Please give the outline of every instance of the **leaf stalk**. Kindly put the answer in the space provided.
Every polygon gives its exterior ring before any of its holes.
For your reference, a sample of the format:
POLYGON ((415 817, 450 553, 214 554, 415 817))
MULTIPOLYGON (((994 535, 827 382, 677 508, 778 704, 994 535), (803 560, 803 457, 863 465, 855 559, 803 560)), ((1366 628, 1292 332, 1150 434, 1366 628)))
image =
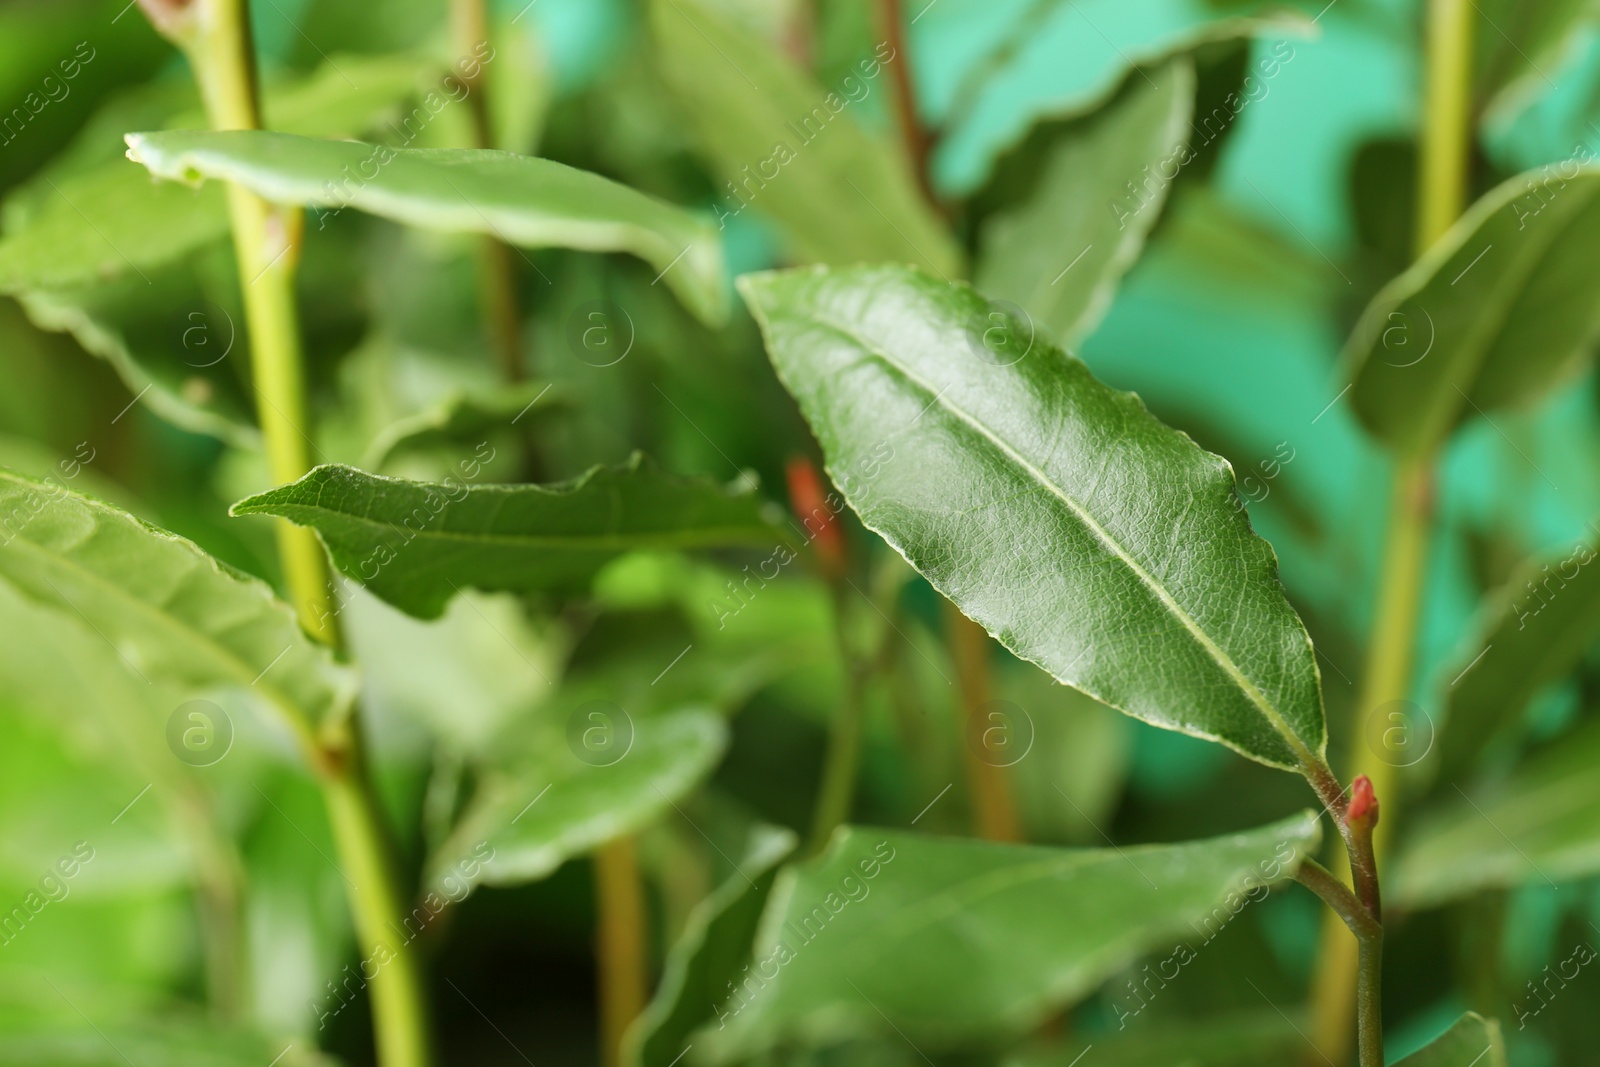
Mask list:
MULTIPOLYGON (((428 1015, 416 953, 398 934, 403 910, 386 826, 363 758, 358 719, 352 715, 319 740, 303 733, 307 758, 318 774, 335 839, 366 969, 376 967, 371 978, 375 1038, 382 1067, 428 1067, 431 1061, 428 1015)), ((281 484, 296 480, 310 469, 305 377, 294 283, 301 242, 302 212, 270 203, 240 186, 228 186, 230 219, 246 316, 258 413, 271 476, 281 484)), ((248 0, 145 0, 144 7, 156 28, 186 52, 210 123, 215 130, 260 129, 261 121, 248 0)), ((302 626, 313 636, 336 649, 342 645, 327 559, 314 531, 279 519, 275 529, 286 585, 302 626)))

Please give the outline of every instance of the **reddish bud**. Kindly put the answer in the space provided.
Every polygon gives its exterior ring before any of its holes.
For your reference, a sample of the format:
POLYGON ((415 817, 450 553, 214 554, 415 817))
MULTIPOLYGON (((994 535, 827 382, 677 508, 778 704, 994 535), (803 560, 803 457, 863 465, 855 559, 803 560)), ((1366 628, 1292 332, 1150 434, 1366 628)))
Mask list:
POLYGON ((786 466, 786 475, 792 509, 803 525, 806 538, 815 551, 824 573, 831 578, 841 577, 845 569, 845 545, 834 505, 837 499, 825 492, 821 478, 813 464, 802 455, 790 459, 786 466))
POLYGON ((1370 779, 1365 775, 1360 775, 1351 783, 1351 796, 1347 809, 1347 821, 1354 822, 1365 820, 1369 817, 1375 825, 1378 817, 1379 805, 1370 779))

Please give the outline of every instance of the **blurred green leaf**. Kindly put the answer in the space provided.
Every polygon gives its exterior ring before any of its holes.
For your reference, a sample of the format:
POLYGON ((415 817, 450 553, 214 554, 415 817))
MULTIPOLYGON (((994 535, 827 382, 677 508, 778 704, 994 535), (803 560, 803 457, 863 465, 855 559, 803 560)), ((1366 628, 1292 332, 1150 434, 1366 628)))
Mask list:
MULTIPOLYGON (((1252 1015, 1230 1016, 1178 1025, 1168 1025, 1150 1032, 1120 1033, 1093 1040, 1094 1061, 1102 1067, 1259 1067, 1264 1064, 1289 1064, 1312 1047, 1292 1019, 1275 1011, 1252 1015)), ((1074 1057, 1084 1054, 1082 1042, 1068 1042, 1045 1049, 1030 1050, 1007 1061, 1007 1067, 1073 1067, 1074 1057)))
POLYGON ((91 1024, 86 1029, 0 1034, 0 1065, 7 1067, 126 1067, 134 1063, 160 1063, 167 1067, 257 1067, 270 1061, 285 1067, 334 1067, 338 1062, 321 1054, 303 1040, 271 1039, 241 1031, 231 1031, 189 1023, 175 1023, 162 1026, 151 1024, 102 1028, 91 1024))
POLYGON ((1498 1022, 1470 1012, 1463 1015, 1446 1031, 1427 1046, 1397 1062, 1393 1067, 1506 1067, 1506 1057, 1498 1022))
POLYGON ((1600 173, 1570 163, 1513 178, 1483 196, 1417 263, 1382 289, 1363 313, 1346 346, 1345 359, 1353 383, 1352 402, 1366 429, 1397 454, 1422 455, 1438 447, 1464 417, 1531 402, 1574 373, 1580 361, 1589 357, 1600 322, 1600 275, 1586 265, 1600 232, 1600 173))
POLYGON ((199 189, 153 183, 149 176, 124 163, 101 168, 55 182, 44 178, 56 195, 40 204, 21 228, 8 216, 6 238, 0 242, 0 290, 10 294, 39 289, 60 289, 112 280, 126 274, 138 275, 147 286, 151 283, 145 272, 171 262, 197 247, 226 236, 228 223, 221 188, 199 189))
POLYGON ((742 277, 740 288, 760 324, 774 365, 821 441, 830 474, 856 512, 954 602, 1011 650, 1101 701, 1153 724, 1217 741, 1266 764, 1292 770, 1321 755, 1326 739, 1318 675, 1310 640, 1277 581, 1275 556, 1241 514, 1228 464, 1152 418, 1137 398, 1102 386, 1084 366, 966 287, 946 285, 910 268, 813 269, 742 277))
POLYGON ((1451 780, 1467 770, 1492 740, 1505 734, 1523 715, 1530 701, 1545 687, 1567 675, 1580 664, 1600 630, 1600 568, 1587 568, 1597 555, 1591 546, 1580 542, 1562 553, 1527 563, 1487 599, 1482 609, 1486 621, 1479 638, 1464 652, 1447 692, 1446 712, 1439 736, 1440 775, 1451 780))
POLYGON ((1466 791, 1453 784, 1443 792, 1441 806, 1418 812, 1414 825, 1405 834, 1391 870, 1385 873, 1385 899, 1401 907, 1426 908, 1487 889, 1510 888, 1526 883, 1551 885, 1600 873, 1600 722, 1591 722, 1520 764, 1506 779, 1466 791))
POLYGON ((1472 86, 1476 113, 1490 120, 1497 114, 1514 114, 1533 99, 1555 88, 1547 72, 1559 69, 1569 52, 1578 46, 1578 38, 1595 24, 1596 6, 1592 0, 1545 0, 1539 4, 1512 0, 1473 0, 1474 27, 1471 32, 1474 48, 1472 86))
POLYGON ((548 700, 568 642, 556 626, 530 618, 513 596, 466 592, 452 600, 438 620, 416 620, 354 587, 345 594, 346 630, 351 650, 364 669, 364 705, 376 714, 400 714, 426 727, 438 746, 467 756, 486 754, 509 726, 548 700))
POLYGON ((821 86, 759 38, 696 0, 651 0, 651 18, 659 63, 701 149, 727 186, 717 208, 720 224, 748 204, 777 222, 799 255, 807 260, 835 264, 883 260, 918 263, 943 276, 961 271, 961 253, 922 198, 905 163, 886 141, 864 131, 846 111, 870 91, 890 92, 886 63, 907 61, 883 43, 836 92, 821 86))
POLYGON ((1090 333, 1106 310, 1122 274, 1133 264, 1160 210, 1177 169, 1193 155, 1186 146, 1195 88, 1194 67, 1182 58, 1128 81, 1118 97, 1083 121, 1055 120, 1038 124, 1023 143, 998 160, 991 186, 1026 183, 1013 202, 988 217, 981 230, 975 286, 993 298, 1014 301, 1068 348, 1090 333))
POLYGON ((601 177, 547 160, 488 150, 446 149, 397 149, 351 141, 320 140, 264 131, 170 132, 128 134, 128 155, 159 177, 190 182, 207 178, 237 183, 275 202, 339 209, 347 206, 425 229, 490 234, 516 245, 630 252, 652 264, 687 307, 709 324, 721 323, 727 313, 721 242, 710 226, 681 209, 601 177))
POLYGON ((782 861, 792 853, 799 839, 788 831, 760 825, 752 830, 752 842, 734 874, 692 911, 683 935, 668 953, 661 981, 650 1003, 628 1031, 622 1050, 627 1067, 669 1067, 682 1054, 694 1030, 713 1016, 716 1005, 750 959, 758 923, 782 861))
POLYGON ((26 598, 78 619, 111 645, 132 671, 149 682, 204 690, 226 688, 256 693, 283 715, 286 724, 301 730, 346 711, 354 694, 353 675, 303 633, 289 608, 277 600, 265 584, 225 566, 188 541, 61 487, 0 472, 0 519, 5 539, 0 548, 0 577, 26 598))
POLYGON ((424 410, 397 420, 385 427, 373 438, 359 464, 364 469, 380 471, 388 460, 411 450, 453 445, 468 453, 488 433, 499 431, 526 418, 528 426, 541 421, 551 412, 566 409, 564 394, 553 392, 548 382, 519 382, 501 385, 492 392, 454 389, 424 410))
POLYGON ((705 479, 687 479, 665 474, 637 454, 625 467, 595 467, 575 481, 554 485, 469 485, 477 459, 460 463, 465 480, 443 483, 409 482, 339 466, 319 466, 298 481, 238 502, 232 514, 273 514, 319 530, 337 568, 395 606, 422 618, 435 618, 462 586, 497 591, 583 590, 601 565, 623 552, 648 548, 688 549, 741 545, 765 546, 786 535, 764 518, 762 500, 751 491, 731 492, 705 479))
POLYGON ((647 824, 691 790, 711 771, 727 744, 727 729, 720 714, 694 709, 637 717, 611 702, 595 702, 572 707, 567 723, 552 723, 520 757, 488 772, 460 821, 428 864, 429 887, 457 899, 475 884, 512 885, 544 878, 568 859, 647 824))
POLYGON ((942 1047, 1018 1033, 1037 1025, 1051 1012, 1072 1003, 1145 953, 1194 936, 1201 922, 1230 917, 1258 890, 1292 876, 1301 858, 1321 839, 1317 816, 1310 811, 1257 830, 1207 841, 1101 850, 1067 850, 926 837, 898 831, 851 827, 839 831, 820 860, 782 872, 762 922, 749 975, 719 1010, 719 1028, 704 1027, 695 1037, 710 1062, 726 1062, 784 1042, 829 1043, 894 1027, 914 1045, 942 1047))
POLYGON ((982 184, 990 159, 1024 138, 1038 116, 1086 115, 1102 104, 1137 67, 1154 67, 1172 57, 1218 43, 1258 36, 1304 36, 1315 30, 1307 16, 1273 0, 1030 0, 1022 14, 1010 16, 1004 35, 974 35, 961 14, 949 8, 936 8, 918 29, 957 53, 964 62, 948 76, 931 81, 923 101, 944 131, 934 162, 940 184, 962 194, 982 184), (949 37, 961 37, 960 45, 951 45, 949 37))
MULTIPOLYGON (((0 240, 0 291, 11 293, 81 287, 133 274, 150 284, 147 274, 200 247, 227 237, 229 224, 222 188, 193 188, 157 181, 120 157, 102 164, 53 177, 48 171, 7 202, 4 240, 0 240)), ((331 59, 308 78, 265 92, 263 106, 270 125, 304 136, 353 137, 371 128, 379 117, 414 92, 426 67, 418 57, 346 57, 336 67, 331 59)), ((164 117, 164 121, 180 127, 202 128, 207 124, 202 112, 195 109, 164 117)), ((180 98, 165 94, 154 97, 155 104, 169 104, 180 98)))

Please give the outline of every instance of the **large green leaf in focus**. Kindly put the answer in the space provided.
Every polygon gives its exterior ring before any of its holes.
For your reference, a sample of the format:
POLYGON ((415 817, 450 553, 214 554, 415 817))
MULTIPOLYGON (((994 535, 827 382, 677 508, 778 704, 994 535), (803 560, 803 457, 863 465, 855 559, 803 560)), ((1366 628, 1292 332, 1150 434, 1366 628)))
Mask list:
POLYGON ((876 266, 845 269, 816 268, 748 276, 739 280, 780 377, 798 402, 822 446, 830 474, 856 512, 958 606, 1013 651, 1094 698, 1153 724, 1216 740, 1266 764, 1293 770, 1319 760, 1326 740, 1318 674, 1310 639, 1277 580, 1275 555, 1238 507, 1230 466, 1152 417, 1138 398, 1099 384, 1084 366, 965 286, 945 284, 911 268, 876 266))
POLYGON ((940 275, 955 276, 962 268, 959 250, 919 193, 914 178, 890 141, 867 133, 856 121, 865 92, 892 92, 886 62, 907 62, 882 45, 853 76, 849 92, 830 92, 763 40, 710 9, 702 0, 653 0, 650 6, 658 59, 664 78, 678 99, 701 150, 725 184, 718 192, 720 222, 749 208, 777 222, 797 253, 806 260, 836 264, 882 260, 917 263, 940 275))
POLYGON ((1487 621, 1481 638, 1464 653, 1448 687, 1446 712, 1439 736, 1440 774, 1447 781, 1466 771, 1490 742, 1520 720, 1530 701, 1546 686, 1567 675, 1581 663, 1600 628, 1600 567, 1590 566, 1597 554, 1592 546, 1579 543, 1552 556, 1529 562, 1486 599, 1487 621))
POLYGON ((1416 264, 1384 287, 1366 308, 1346 347, 1345 359, 1353 380, 1352 401, 1361 420, 1373 435, 1398 454, 1422 455, 1438 447, 1461 419, 1534 400, 1576 370, 1600 338, 1600 277, 1588 260, 1600 236, 1600 173, 1573 165, 1511 178, 1480 199, 1416 264))
POLYGON ((918 1047, 947 1047, 1025 1032, 1152 950, 1167 956, 1186 944, 1191 952, 1247 905, 1247 894, 1289 878, 1321 838, 1317 815, 1309 811, 1261 829, 1198 842, 1110 849, 1060 849, 919 836, 901 831, 851 827, 840 831, 818 861, 782 872, 769 901, 741 997, 725 1000, 715 1028, 706 1025, 694 1038, 708 1062, 728 1062, 779 1043, 821 1044, 896 1030, 918 1047))
POLYGON ((1185 57, 1131 79, 1117 99, 1087 119, 1043 122, 997 164, 998 180, 1005 181, 1015 172, 1032 187, 1025 198, 994 213, 982 227, 975 286, 993 298, 1016 302, 1063 344, 1070 347, 1090 332, 1108 307, 1117 282, 1134 261, 1159 214, 1171 181, 1162 178, 1190 157, 1186 148, 1195 87, 1194 65, 1185 57))
POLYGON ((1451 783, 1439 790, 1440 806, 1419 813, 1401 841, 1401 847, 1384 881, 1385 899, 1403 907, 1426 907, 1463 897, 1485 889, 1506 889, 1528 883, 1546 887, 1600 873, 1600 722, 1592 722, 1527 759, 1502 781, 1468 789, 1451 783))
POLYGON ((730 984, 740 978, 740 969, 748 963, 759 920, 782 861, 794 850, 798 839, 788 831, 758 825, 752 832, 751 846, 731 877, 695 907, 679 940, 668 953, 661 982, 653 999, 627 1032, 623 1046, 624 1062, 630 1067, 670 1067, 683 1052, 695 1028, 710 1019, 730 984))
POLYGON ((1463 1015, 1446 1031, 1424 1048, 1397 1062, 1393 1067, 1506 1067, 1507 1063, 1499 1023, 1472 1012, 1463 1015))
POLYGON ((686 549, 737 545, 772 546, 790 537, 765 519, 763 501, 752 491, 732 492, 705 479, 687 479, 663 473, 637 453, 624 467, 595 467, 576 480, 558 485, 471 485, 467 482, 423 483, 379 476, 345 466, 319 466, 297 481, 237 502, 232 514, 273 514, 319 530, 337 568, 393 605, 422 618, 435 618, 459 588, 520 592, 583 589, 601 565, 625 552, 649 548, 686 549))
POLYGON ((473 884, 510 885, 542 879, 570 858, 649 823, 695 787, 712 770, 727 745, 727 727, 719 713, 692 709, 656 715, 633 715, 616 704, 581 704, 569 710, 574 719, 554 725, 565 728, 566 742, 559 735, 541 736, 541 743, 527 746, 524 755, 488 772, 459 824, 429 862, 429 886, 455 896, 473 884))
POLYGON ((533 247, 559 246, 599 252, 627 251, 649 262, 689 309, 709 324, 719 324, 727 314, 722 246, 712 227, 689 212, 602 177, 548 160, 489 150, 451 149, 398 149, 352 141, 321 140, 263 131, 173 131, 128 134, 128 156, 159 177, 192 182, 206 178, 237 183, 274 202, 338 209, 349 207, 429 230, 491 234, 511 244, 533 247))
POLYGON ((307 729, 324 718, 345 713, 354 694, 354 675, 303 633, 290 608, 276 599, 266 584, 231 569, 186 540, 145 523, 124 512, 76 494, 56 484, 39 483, 0 470, 0 577, 24 596, 80 622, 110 644, 134 673, 154 684, 180 686, 195 690, 225 688, 255 693, 280 711, 291 728, 307 729))

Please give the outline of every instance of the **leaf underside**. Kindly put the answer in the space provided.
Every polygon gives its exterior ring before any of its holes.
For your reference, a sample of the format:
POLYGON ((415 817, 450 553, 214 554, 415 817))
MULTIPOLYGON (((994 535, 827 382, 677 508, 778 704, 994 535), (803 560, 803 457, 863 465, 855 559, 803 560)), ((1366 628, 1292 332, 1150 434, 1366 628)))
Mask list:
POLYGON ((514 245, 629 252, 649 262, 689 309, 709 324, 720 324, 727 314, 722 247, 713 227, 682 209, 595 174, 548 160, 487 149, 399 149, 353 141, 318 140, 271 131, 136 132, 127 136, 129 157, 162 178, 192 182, 206 178, 236 183, 273 202, 336 209, 350 207, 424 229, 489 234, 514 245))

